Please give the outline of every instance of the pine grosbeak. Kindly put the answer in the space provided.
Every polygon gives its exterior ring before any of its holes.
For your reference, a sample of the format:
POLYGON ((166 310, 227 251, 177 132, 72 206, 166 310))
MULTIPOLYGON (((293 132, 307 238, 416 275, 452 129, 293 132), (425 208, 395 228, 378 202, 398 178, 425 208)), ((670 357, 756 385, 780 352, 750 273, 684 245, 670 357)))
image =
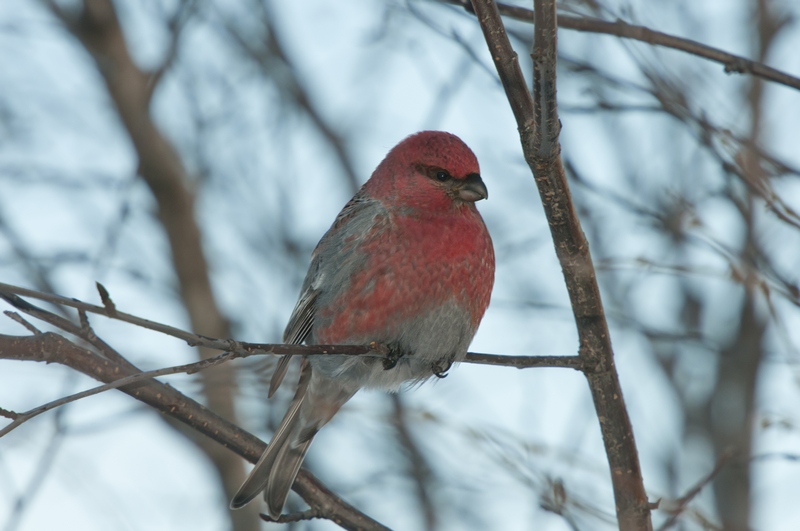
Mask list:
MULTIPOLYGON (((494 279, 495 262, 491 238, 474 203, 488 196, 475 155, 457 136, 442 132, 425 131, 408 137, 394 147, 355 196, 348 202, 315 249, 301 293, 284 333, 284 343, 363 345, 378 343, 388 352, 388 359, 360 356, 308 356, 302 361, 300 381, 296 395, 264 454, 231 503, 232 508, 242 507, 264 489, 270 516, 278 517, 313 437, 361 387, 396 391, 403 383, 417 383, 443 373, 453 363, 463 359, 489 302, 494 279)), ((284 377, 290 356, 282 357, 271 382, 270 397, 284 377)))

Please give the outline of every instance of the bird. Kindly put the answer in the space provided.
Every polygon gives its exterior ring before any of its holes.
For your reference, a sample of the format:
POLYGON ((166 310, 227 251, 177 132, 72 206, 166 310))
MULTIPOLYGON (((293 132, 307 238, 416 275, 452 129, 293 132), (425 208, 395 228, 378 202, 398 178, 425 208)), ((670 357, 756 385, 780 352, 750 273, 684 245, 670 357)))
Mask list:
MULTIPOLYGON (((474 203, 489 197, 474 152, 456 135, 439 131, 423 131, 407 137, 392 148, 358 192, 346 204, 314 250, 301 292, 282 337, 285 344, 377 345, 386 356, 307 355, 302 358, 298 386, 293 400, 262 456, 230 503, 232 509, 241 508, 263 491, 270 517, 278 519, 314 436, 360 388, 370 388, 396 392, 403 386, 421 383, 435 376, 444 377, 452 364, 463 360, 490 301, 495 271, 495 259, 491 236, 474 203)), ((282 382, 292 356, 283 356, 278 363, 267 394, 271 397, 282 382)))

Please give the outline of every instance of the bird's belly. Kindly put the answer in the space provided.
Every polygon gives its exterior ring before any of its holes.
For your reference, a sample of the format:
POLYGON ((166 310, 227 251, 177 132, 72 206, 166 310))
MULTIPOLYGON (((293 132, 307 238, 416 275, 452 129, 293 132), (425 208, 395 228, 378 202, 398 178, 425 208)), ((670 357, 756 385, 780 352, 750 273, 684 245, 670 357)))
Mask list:
POLYGON ((386 369, 385 359, 365 356, 309 356, 315 371, 322 376, 339 379, 345 386, 376 388, 395 391, 404 383, 418 383, 447 368, 450 363, 463 360, 475 331, 468 312, 454 302, 448 301, 429 311, 400 323, 389 323, 370 334, 349 338, 343 344, 367 345, 374 341, 387 346, 402 354, 393 367, 386 369))

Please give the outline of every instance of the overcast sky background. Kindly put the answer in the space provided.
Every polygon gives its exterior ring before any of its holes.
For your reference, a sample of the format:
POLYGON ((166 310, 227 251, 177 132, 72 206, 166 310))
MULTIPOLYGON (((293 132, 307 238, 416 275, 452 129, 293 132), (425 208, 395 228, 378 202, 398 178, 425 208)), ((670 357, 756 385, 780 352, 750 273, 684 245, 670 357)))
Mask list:
MULTIPOLYGON (((470 350, 506 354, 576 354, 577 338, 565 290, 533 179, 522 158, 516 127, 475 19, 455 8, 429 2, 304 0, 269 4, 280 37, 314 103, 345 140, 361 183, 395 143, 421 129, 443 129, 459 135, 476 152, 491 199, 478 205, 494 239, 499 265, 492 302, 470 350)), ((147 189, 136 176, 136 158, 90 58, 37 1, 4 0, 0 12, 0 282, 33 286, 27 266, 14 249, 14 238, 43 265, 58 294, 97 303, 94 281, 103 282, 120 310, 182 328, 190 327, 176 294, 168 248, 147 189)), ((254 33, 249 1, 205 1, 182 35, 178 58, 155 94, 153 114, 200 183, 198 214, 216 295, 239 340, 276 343, 293 307, 311 250, 353 191, 333 153, 305 117, 283 103, 280 71, 268 80, 232 46, 223 24, 254 33), (282 253, 277 234, 287 234, 300 245, 303 266, 282 253)), ((404 393, 419 436, 439 479, 442 529, 568 530, 565 520, 538 507, 550 479, 564 479, 580 529, 613 529, 614 505, 598 424, 584 378, 576 371, 549 369, 521 370, 461 365, 447 378, 404 393)), ((112 391, 40 416, 0 440, 0 530, 224 529, 228 519, 214 472, 194 447, 134 400, 112 391), (10 517, 20 496, 31 503, 18 522, 10 517), (34 481, 39 469, 47 471, 45 482, 34 481)), ((694 189, 699 197, 724 181, 692 135, 672 119, 648 111, 611 114, 581 112, 594 101, 592 77, 559 72, 563 153, 589 182, 641 205, 680 190, 694 189)), ((381 393, 361 392, 321 434, 310 450, 309 465, 335 492, 394 530, 420 529, 418 508, 391 450, 394 434, 385 421, 391 406, 381 393)), ((683 446, 679 406, 649 343, 618 319, 613 297, 607 297, 613 346, 651 500, 682 494, 710 469, 708 447, 683 446), (677 493, 662 464, 681 452, 677 493)), ((676 327, 675 275, 643 262, 673 263, 668 242, 638 217, 584 186, 575 188, 576 199, 593 213, 586 234, 610 261, 601 270, 601 286, 628 285, 626 312, 663 331, 676 327)), ((642 91, 641 63, 662 69, 691 88, 694 106, 734 133, 748 126, 740 98, 749 78, 725 75, 721 67, 686 55, 604 37, 560 31, 559 44, 562 55, 599 65, 631 85, 611 95, 624 104, 652 104, 642 91)), ((783 327, 770 329, 770 356, 759 374, 756 455, 800 454, 800 389, 797 370, 800 321, 798 306, 776 297, 783 327)), ((747 56, 753 55, 748 2, 719 1, 606 3, 612 15, 747 56)), ((800 527, 800 461, 766 458, 754 462, 754 530, 787 531, 800 527)), ((0 406, 19 412, 97 384, 60 366, 0 361, 0 406)), ((95 331, 144 370, 195 361, 188 346, 151 332, 93 316, 95 331)), ((726 262, 701 244, 685 260, 695 268, 687 281, 710 301, 703 317, 708 334, 724 336, 736 309, 726 262)), ((162 19, 177 3, 129 0, 117 4, 131 50, 142 68, 154 68, 162 61, 169 37, 162 19)), ((770 154, 799 168, 800 93, 768 83, 765 110, 765 141, 770 154)), ((264 437, 269 402, 250 365, 242 365, 239 411, 244 427, 264 437)), ((771 219, 764 208, 760 230, 786 274, 800 280, 800 237, 771 219)), ((698 213, 708 239, 735 248, 744 232, 728 205, 710 197, 698 213)), ((769 65, 800 75, 800 33, 795 22, 775 45, 769 65)), ((684 359, 687 387, 713 378, 713 363, 705 353, 688 351, 684 359)), ((790 177, 774 184, 782 199, 800 210, 800 180, 790 177)), ((163 379, 190 395, 200 390, 193 377, 179 375, 163 379)), ((2 319, 0 334, 24 334, 18 323, 2 319)), ((706 488, 696 502, 711 512, 711 495, 706 488)), ((309 529, 335 529, 335 525, 315 520, 309 529)), ((508 23, 523 35, 533 34, 528 25, 508 23)), ((526 50, 519 48, 524 72, 529 75, 526 50)), ((781 4, 800 16, 800 5, 781 4)))

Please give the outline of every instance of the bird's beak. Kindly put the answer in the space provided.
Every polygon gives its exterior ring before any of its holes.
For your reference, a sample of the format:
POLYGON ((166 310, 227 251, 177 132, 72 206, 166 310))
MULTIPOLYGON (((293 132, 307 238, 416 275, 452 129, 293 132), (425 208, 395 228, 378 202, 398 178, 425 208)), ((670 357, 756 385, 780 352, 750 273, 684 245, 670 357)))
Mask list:
POLYGON ((465 178, 456 189, 457 196, 462 200, 468 202, 474 202, 488 198, 488 191, 479 174, 475 173, 472 173, 465 178))

